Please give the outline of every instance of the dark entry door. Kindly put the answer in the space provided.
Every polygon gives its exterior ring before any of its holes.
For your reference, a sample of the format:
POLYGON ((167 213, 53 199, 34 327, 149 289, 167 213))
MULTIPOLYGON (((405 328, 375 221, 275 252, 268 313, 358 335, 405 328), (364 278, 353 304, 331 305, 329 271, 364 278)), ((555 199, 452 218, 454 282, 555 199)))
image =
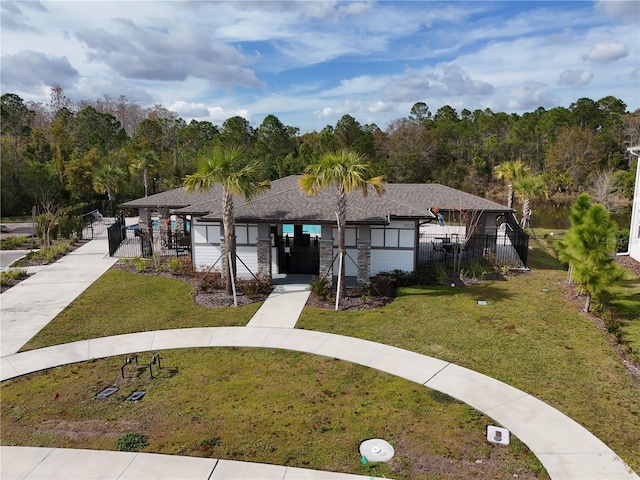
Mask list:
POLYGON ((280 238, 279 259, 279 273, 296 274, 306 274, 319 275, 319 245, 317 237, 312 237, 308 234, 299 234, 294 236, 284 236, 280 238))

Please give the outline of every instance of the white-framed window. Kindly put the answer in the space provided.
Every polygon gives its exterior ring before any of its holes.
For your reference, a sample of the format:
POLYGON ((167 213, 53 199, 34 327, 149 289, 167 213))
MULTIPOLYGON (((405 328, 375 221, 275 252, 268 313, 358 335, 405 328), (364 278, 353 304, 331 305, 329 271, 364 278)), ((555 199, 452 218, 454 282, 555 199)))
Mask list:
POLYGON ((194 240, 195 244, 219 244, 220 242, 221 229, 219 224, 193 224, 194 240))
POLYGON ((235 228, 236 236, 236 245, 256 245, 258 236, 258 226, 250 224, 236 224, 235 228))
POLYGON ((371 244, 372 248, 415 248, 415 223, 412 221, 392 221, 389 225, 383 226, 371 226, 371 244))
MULTIPOLYGON (((345 227, 345 247, 357 247, 357 231, 356 227, 345 227)), ((337 228, 333 228, 332 232, 333 238, 333 242, 334 246, 338 246, 338 232, 337 228)))

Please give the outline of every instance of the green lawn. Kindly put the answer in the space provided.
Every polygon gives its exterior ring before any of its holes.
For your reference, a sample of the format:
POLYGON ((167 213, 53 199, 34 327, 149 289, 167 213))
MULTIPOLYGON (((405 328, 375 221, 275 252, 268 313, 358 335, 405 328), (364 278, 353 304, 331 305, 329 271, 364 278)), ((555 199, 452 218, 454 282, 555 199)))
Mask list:
POLYGON ((22 351, 68 342, 112 335, 164 329, 218 326, 244 326, 258 309, 261 303, 255 303, 239 307, 207 308, 195 304, 190 294, 193 287, 189 284, 169 277, 135 274, 118 269, 110 269, 77 299, 24 346, 22 351))
MULTIPOLYGON (((474 409, 445 395, 391 375, 351 363, 314 355, 267 349, 216 348, 162 351, 162 369, 153 381, 144 369, 138 377, 131 367, 123 380, 120 375, 121 358, 117 357, 56 368, 2 383, 2 443, 53 447, 84 448, 114 450, 117 438, 128 432, 142 433, 148 437, 148 452, 232 459, 395 478, 418 479, 467 478, 481 474, 485 478, 512 479, 516 473, 522 478, 549 478, 539 462, 517 438, 507 447, 489 444, 485 439, 486 426, 493 422, 474 409), (390 463, 362 466, 358 446, 366 438, 384 438, 395 446, 396 454, 390 463), (112 384, 121 389, 108 399, 96 399, 95 394, 112 384), (137 403, 123 402, 123 398, 135 390, 147 391, 145 398, 137 403)), ((150 355, 141 354, 139 359, 148 361, 150 355)))
MULTIPOLYGON (((389 344, 453 362, 496 378, 534 395, 547 402, 583 425, 607 444, 636 470, 640 472, 640 392, 609 342, 566 297, 566 272, 559 270, 554 260, 534 251, 533 263, 538 266, 529 273, 510 277, 505 281, 480 282, 463 288, 441 287, 415 287, 402 289, 399 298, 381 310, 336 313, 307 307, 296 327, 352 336, 389 344), (488 305, 478 305, 478 300, 485 300, 488 305)), ((638 281, 624 285, 628 296, 640 292, 638 281)), ((640 322, 640 305, 635 305, 636 317, 628 323, 637 329, 640 322)))
MULTIPOLYGON (((340 312, 306 307, 296 327, 358 337, 397 346, 453 362, 497 378, 544 400, 583 425, 616 451, 635 470, 640 472, 640 393, 609 342, 573 304, 565 286, 566 276, 555 260, 536 247, 531 253, 532 272, 508 277, 505 281, 482 282, 465 287, 415 287, 402 289, 399 298, 384 308, 370 311, 340 312), (478 305, 478 300, 486 300, 486 305, 478 305)), ((169 278, 138 275, 114 269, 108 272, 34 338, 25 348, 31 348, 106 335, 178 327, 245 325, 257 308, 257 304, 239 308, 207 309, 195 305, 189 295, 191 285, 169 278)), ((307 355, 274 354, 269 364, 279 369, 284 368, 292 379, 301 381, 309 375, 327 380, 326 361, 307 355), (286 368, 289 357, 306 366, 286 368)), ((627 323, 625 331, 632 341, 637 341, 640 307, 627 300, 640 293, 638 280, 631 279, 619 286, 627 323)), ((262 415, 272 416, 261 404, 250 403, 256 416, 254 429, 262 433, 262 415)), ((4 432, 6 394, 22 380, 2 384, 4 432)), ((188 392, 210 383, 208 374, 200 373, 188 392)), ((317 401, 317 412, 332 417, 334 405, 317 401)), ((377 377, 368 389, 388 383, 377 377)), ((357 408, 350 405, 343 416, 352 416, 357 408)), ((188 420, 190 404, 186 398, 182 400, 188 420)), ((455 421, 465 424, 464 415, 455 413, 455 421)), ((355 376, 370 375, 360 368, 355 376)), ((410 420, 401 430, 411 431, 410 420)), ((239 447, 236 452, 241 457, 246 451, 239 447)), ((386 430, 377 430, 369 433, 387 434, 386 430)), ((362 389, 354 395, 362 401, 362 389)), ((192 453, 198 448, 188 447, 186 453, 192 453)), ((252 377, 250 367, 244 382, 252 377)), ((85 377, 81 375, 65 374, 71 378, 85 377)), ((273 379, 274 385, 280 385, 281 379, 273 379)), ((34 374, 33 379, 48 374, 34 374)), ((234 365, 237 359, 227 361, 234 365)))

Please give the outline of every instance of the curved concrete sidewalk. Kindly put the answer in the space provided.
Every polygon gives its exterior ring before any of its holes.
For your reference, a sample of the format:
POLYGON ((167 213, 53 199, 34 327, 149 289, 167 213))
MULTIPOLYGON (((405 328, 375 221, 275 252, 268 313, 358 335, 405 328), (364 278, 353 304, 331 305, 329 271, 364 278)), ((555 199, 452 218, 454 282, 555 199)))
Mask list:
POLYGON ((5 480, 40 480, 44 479, 75 480, 236 480, 369 480, 373 477, 321 471, 275 465, 207 458, 128 452, 28 447, 17 447, 1 446, 0 451, 2 462, 0 468, 0 479, 5 480))
POLYGON ((540 460, 552 479, 639 479, 613 451, 582 426, 549 405, 522 391, 477 372, 434 358, 374 342, 321 332, 283 328, 251 327, 211 327, 154 331, 85 340, 11 355, 1 359, 2 381, 11 378, 55 366, 111 356, 166 349, 196 347, 249 347, 285 349, 326 356, 356 363, 395 375, 445 393, 470 405, 487 415, 512 432, 529 447, 540 460))

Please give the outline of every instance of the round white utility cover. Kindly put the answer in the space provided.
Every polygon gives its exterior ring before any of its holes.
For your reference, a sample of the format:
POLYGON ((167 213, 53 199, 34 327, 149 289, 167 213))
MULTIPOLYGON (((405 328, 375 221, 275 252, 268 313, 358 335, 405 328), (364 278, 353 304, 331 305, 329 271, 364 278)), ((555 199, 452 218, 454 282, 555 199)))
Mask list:
POLYGON ((359 448, 360 454, 365 457, 368 461, 377 462, 384 462, 390 460, 394 455, 394 448, 386 441, 382 439, 370 439, 362 442, 359 448))

